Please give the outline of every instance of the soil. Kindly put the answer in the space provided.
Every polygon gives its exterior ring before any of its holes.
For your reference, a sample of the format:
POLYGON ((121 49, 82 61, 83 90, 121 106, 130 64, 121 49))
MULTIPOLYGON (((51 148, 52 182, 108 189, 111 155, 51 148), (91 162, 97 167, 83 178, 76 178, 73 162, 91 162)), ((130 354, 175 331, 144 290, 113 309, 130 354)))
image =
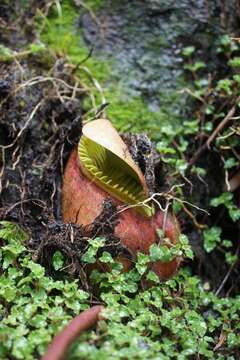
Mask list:
MULTIPOLYGON (((61 191, 62 177, 65 165, 71 151, 78 143, 81 132, 83 107, 82 103, 84 92, 80 87, 76 88, 76 78, 72 66, 63 58, 45 53, 41 53, 14 60, 0 62, 0 162, 1 167, 0 178, 0 219, 15 221, 28 231, 29 235, 27 246, 33 253, 35 259, 43 264, 52 275, 55 275, 50 261, 55 251, 59 250, 65 255, 68 274, 72 276, 82 276, 80 257, 87 246, 88 239, 99 229, 99 235, 106 235, 110 251, 117 254, 125 251, 112 236, 111 226, 106 226, 107 215, 115 211, 110 201, 104 204, 101 216, 89 227, 85 228, 72 224, 63 224, 61 220, 61 191), (74 242, 70 241, 74 236, 74 242)), ((139 163, 145 175, 150 191, 164 190, 171 185, 168 169, 164 168, 154 150, 154 144, 144 135, 124 136, 135 161, 139 163), (157 183, 156 178, 162 180, 157 183)), ((195 273, 199 274, 204 280, 219 284, 228 269, 222 265, 222 255, 206 255, 202 248, 200 233, 187 215, 179 215, 183 230, 189 237, 196 254, 196 261, 189 263, 195 273)), ((9 7, 8 2, 4 1, 0 6, 0 11, 5 30, 1 32, 1 43, 7 46, 18 43, 23 44, 27 39, 36 37, 33 25, 34 13, 29 13, 28 7, 12 26, 12 10, 16 13, 18 9, 9 7), (22 27, 24 15, 28 13, 26 26, 22 27), (9 30, 14 26, 14 32, 9 30)), ((221 194, 223 186, 218 180, 222 170, 221 165, 216 169, 219 158, 214 152, 208 151, 199 160, 208 171, 207 180, 208 185, 194 178, 194 184, 198 189, 192 200, 200 207, 204 208, 210 197, 221 194)), ((197 220, 212 226, 218 218, 222 219, 222 226, 224 233, 234 240, 235 233, 240 233, 237 225, 231 221, 223 208, 217 208, 210 217, 195 213, 197 220)), ((239 269, 234 268, 224 288, 229 289, 233 283, 238 283, 239 269)), ((39 2, 32 1, 29 8, 35 4, 39 6, 39 2)), ((186 197, 191 191, 190 186, 186 191, 186 197)), ((84 287, 86 279, 82 277, 84 287)))

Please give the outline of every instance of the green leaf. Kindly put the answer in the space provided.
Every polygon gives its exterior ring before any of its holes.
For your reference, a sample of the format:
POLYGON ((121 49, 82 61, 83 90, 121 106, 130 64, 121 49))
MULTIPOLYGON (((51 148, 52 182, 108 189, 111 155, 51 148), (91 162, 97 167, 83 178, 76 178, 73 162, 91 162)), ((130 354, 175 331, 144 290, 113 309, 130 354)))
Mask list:
POLYGON ((233 81, 229 79, 222 79, 218 81, 218 85, 217 85, 216 89, 220 91, 224 91, 227 95, 231 95, 232 93, 232 87, 233 81))
POLYGON ((114 263, 114 259, 112 258, 111 254, 105 251, 101 254, 103 255, 98 259, 102 262, 105 263, 114 263))
POLYGON ((136 268, 139 274, 142 275, 146 272, 147 268, 147 264, 149 263, 149 257, 147 255, 140 253, 138 253, 137 261, 135 265, 136 268))
POLYGON ((239 56, 235 56, 234 58, 229 61, 229 65, 234 68, 239 68, 240 66, 240 58, 239 56))
POLYGON ((195 47, 193 46, 190 46, 183 48, 182 53, 185 57, 190 57, 195 51, 195 47))
POLYGON ((159 278, 153 271, 149 271, 146 278, 148 278, 146 279, 155 283, 159 283, 160 282, 159 278))
POLYGON ((104 238, 97 238, 93 239, 90 239, 89 242, 89 246, 86 252, 82 255, 81 260, 84 262, 89 263, 91 264, 96 262, 96 256, 99 249, 104 246, 105 240, 104 238))
POLYGON ((204 247, 207 252, 211 252, 217 245, 217 244, 221 242, 221 232, 222 232, 221 228, 217 227, 212 227, 212 228, 205 230, 204 229, 203 235, 204 243, 204 247))
POLYGON ((61 269, 64 265, 65 261, 65 257, 64 256, 60 251, 56 251, 53 255, 52 260, 54 269, 57 271, 61 269))
POLYGON ((158 246, 157 244, 153 244, 150 248, 150 257, 151 261, 155 262, 156 261, 168 262, 172 260, 173 258, 172 252, 171 251, 168 247, 164 245, 162 246, 158 246))

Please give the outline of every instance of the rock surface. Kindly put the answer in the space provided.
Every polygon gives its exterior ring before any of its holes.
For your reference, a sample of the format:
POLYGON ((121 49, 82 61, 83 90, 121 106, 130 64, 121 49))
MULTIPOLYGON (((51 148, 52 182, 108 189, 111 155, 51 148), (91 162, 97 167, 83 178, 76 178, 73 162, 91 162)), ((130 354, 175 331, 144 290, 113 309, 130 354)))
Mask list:
MULTIPOLYGON (((214 66, 214 44, 219 34, 230 30, 236 26, 239 7, 236 0, 224 1, 213 0, 209 1, 201 0, 194 1, 190 0, 152 0, 148 1, 136 0, 131 1, 125 0, 121 1, 105 0, 100 10, 95 14, 96 18, 86 11, 81 18, 80 25, 86 44, 90 47, 94 47, 94 55, 103 59, 113 59, 114 63, 112 71, 112 81, 120 81, 123 85, 124 90, 127 95, 136 96, 141 95, 148 102, 150 110, 157 111, 163 103, 166 96, 170 96, 177 89, 183 86, 183 59, 181 55, 182 48, 186 46, 195 45, 199 52, 199 57, 208 62, 208 67, 214 66)), ((173 101, 172 107, 173 111, 176 106, 173 101)))

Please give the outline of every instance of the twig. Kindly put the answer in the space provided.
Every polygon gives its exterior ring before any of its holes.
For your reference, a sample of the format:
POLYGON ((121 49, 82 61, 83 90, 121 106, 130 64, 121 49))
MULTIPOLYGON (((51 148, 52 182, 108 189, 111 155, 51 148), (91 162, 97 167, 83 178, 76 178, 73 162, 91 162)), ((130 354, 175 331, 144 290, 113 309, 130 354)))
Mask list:
POLYGON ((231 109, 230 109, 228 113, 225 117, 219 124, 209 137, 207 141, 201 146, 195 154, 190 160, 188 164, 188 169, 192 167, 192 166, 203 152, 204 152, 209 148, 211 144, 218 134, 219 134, 232 118, 235 113, 237 104, 240 100, 240 96, 236 99, 235 104, 231 109))
POLYGON ((200 96, 196 95, 191 89, 187 88, 184 88, 179 91, 177 92, 181 94, 184 93, 186 93, 197 99, 204 104, 206 104, 205 99, 200 96))
POLYGON ((207 228, 207 225, 198 223, 198 222, 195 217, 190 211, 183 203, 182 206, 182 207, 184 211, 192 220, 195 226, 199 229, 203 229, 207 228))
POLYGON ((216 291, 215 290, 215 294, 217 297, 223 288, 229 277, 238 261, 239 261, 238 256, 240 248, 240 243, 239 241, 237 249, 235 254, 237 258, 235 262, 231 265, 228 271, 222 281, 220 285, 216 291))
POLYGON ((79 70, 81 70, 86 73, 86 74, 92 82, 95 87, 98 91, 101 97, 102 104, 106 103, 107 102, 105 98, 103 90, 100 84, 96 78, 94 78, 94 77, 89 69, 85 66, 79 66, 79 70))
POLYGON ((54 81, 60 83, 70 90, 74 90, 76 92, 84 93, 85 91, 81 88, 75 89, 74 86, 72 86, 70 85, 60 78, 52 77, 48 77, 38 76, 34 78, 32 78, 19 86, 20 87, 16 88, 15 93, 21 89, 27 86, 32 86, 43 82, 47 82, 49 81, 53 83, 54 85, 54 81))
POLYGON ((41 200, 33 198, 31 199, 27 199, 19 201, 14 204, 9 208, 6 211, 4 215, 6 218, 6 215, 10 213, 14 208, 19 206, 20 205, 22 206, 23 203, 33 202, 33 203, 42 208, 45 209, 46 207, 45 203, 41 200))
POLYGON ((232 192, 236 190, 239 186, 240 188, 240 171, 238 171, 228 182, 228 191, 232 192))
POLYGON ((29 117, 22 128, 21 129, 16 137, 13 141, 13 142, 7 145, 0 145, 0 148, 2 152, 2 166, 0 172, 0 194, 2 191, 2 178, 4 173, 5 167, 5 150, 11 148, 15 145, 17 141, 21 136, 24 131, 28 126, 39 108, 42 104, 43 100, 41 100, 35 107, 29 116, 29 117))
POLYGON ((187 204, 192 207, 207 214, 208 215, 210 215, 209 212, 185 200, 180 199, 176 197, 171 194, 175 188, 184 186, 186 184, 178 184, 180 185, 175 185, 167 192, 156 193, 152 194, 149 198, 145 199, 145 200, 135 204, 121 206, 117 213, 120 213, 127 210, 131 208, 134 208, 140 206, 144 206, 148 208, 150 210, 152 210, 152 207, 147 204, 152 202, 150 201, 154 201, 162 212, 166 212, 168 209, 169 205, 169 201, 170 201, 174 200, 179 202, 182 204, 187 204), (167 204, 164 209, 156 198, 157 197, 161 197, 167 200, 167 204))
POLYGON ((94 45, 92 45, 89 52, 88 53, 81 61, 77 63, 75 67, 74 67, 72 71, 73 71, 74 74, 79 68, 79 66, 86 62, 89 58, 91 58, 94 48, 94 45))
POLYGON ((23 132, 28 126, 31 121, 39 108, 42 104, 42 101, 40 101, 34 108, 26 122, 19 132, 18 134, 12 143, 9 144, 4 146, 5 145, 0 145, 0 148, 7 149, 8 149, 14 146, 17 141, 21 136, 23 132))

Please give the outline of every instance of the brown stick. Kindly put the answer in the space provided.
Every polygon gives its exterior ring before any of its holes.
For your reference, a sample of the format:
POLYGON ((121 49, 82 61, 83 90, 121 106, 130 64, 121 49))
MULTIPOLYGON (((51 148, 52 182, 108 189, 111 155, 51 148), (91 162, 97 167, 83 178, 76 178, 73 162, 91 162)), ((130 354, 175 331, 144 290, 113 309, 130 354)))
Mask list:
POLYGON ((95 325, 100 319, 100 314, 104 306, 94 306, 89 309, 84 311, 79 315, 70 321, 70 322, 59 334, 55 336, 48 349, 46 354, 42 358, 41 360, 60 360, 64 359, 64 355, 65 355, 68 348, 72 342, 78 338, 81 333, 89 329, 95 325))
POLYGON ((191 168, 192 166, 203 152, 205 152, 210 146, 210 145, 219 133, 227 124, 232 118, 236 110, 236 106, 240 100, 240 98, 239 96, 236 100, 235 105, 230 109, 228 113, 225 117, 219 124, 209 137, 207 141, 199 148, 195 154, 190 160, 188 166, 188 168, 191 168))
POLYGON ((238 171, 229 181, 229 186, 228 190, 227 188, 224 190, 228 191, 232 191, 231 192, 235 191, 239 186, 240 188, 240 171, 238 171))

